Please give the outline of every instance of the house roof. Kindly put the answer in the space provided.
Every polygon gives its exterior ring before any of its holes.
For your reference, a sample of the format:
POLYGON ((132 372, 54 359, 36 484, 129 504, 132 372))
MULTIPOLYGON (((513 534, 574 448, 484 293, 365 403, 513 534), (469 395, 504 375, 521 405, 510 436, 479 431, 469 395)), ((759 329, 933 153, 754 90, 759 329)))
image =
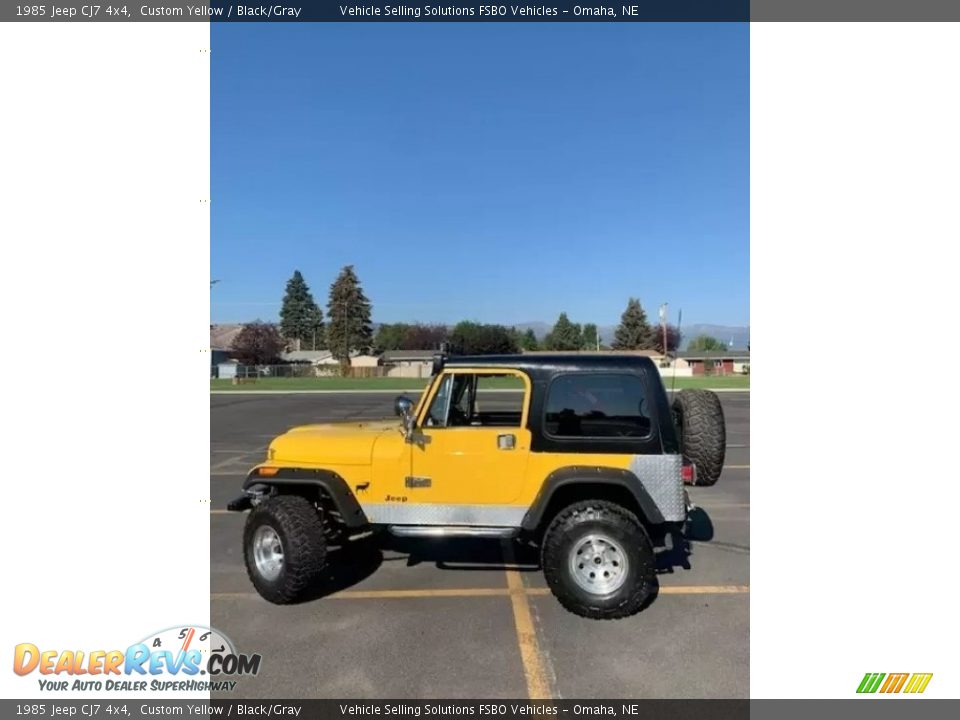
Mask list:
POLYGON ((679 359, 690 360, 749 360, 750 354, 749 350, 737 349, 729 349, 731 350, 711 351, 686 351, 678 352, 674 355, 679 359))
POLYGON ((431 361, 434 356, 438 354, 438 351, 432 350, 392 350, 383 352, 382 356, 383 362, 412 361, 431 361))
MULTIPOLYGON (((610 356, 627 356, 661 358, 663 354, 655 350, 600 350, 599 354, 610 356)), ((565 355, 597 355, 598 351, 590 349, 584 350, 563 351, 545 350, 522 351, 522 355, 535 357, 539 355, 550 355, 554 356, 565 355)))
POLYGON ((234 340, 241 330, 243 326, 239 324, 224 324, 220 325, 210 325, 210 345, 211 349, 222 350, 231 350, 234 340))
POLYGON ((281 354, 281 359, 291 362, 313 362, 311 363, 321 362, 332 358, 332 353, 328 350, 316 350, 314 351, 301 350, 285 352, 281 354))

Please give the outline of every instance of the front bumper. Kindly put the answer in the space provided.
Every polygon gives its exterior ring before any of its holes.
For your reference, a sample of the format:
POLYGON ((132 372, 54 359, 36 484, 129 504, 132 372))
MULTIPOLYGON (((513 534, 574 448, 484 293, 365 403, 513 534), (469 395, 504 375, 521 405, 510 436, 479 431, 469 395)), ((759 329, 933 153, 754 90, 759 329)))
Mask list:
POLYGON ((249 494, 245 494, 228 502, 226 510, 234 512, 242 512, 251 509, 253 506, 252 498, 249 494))

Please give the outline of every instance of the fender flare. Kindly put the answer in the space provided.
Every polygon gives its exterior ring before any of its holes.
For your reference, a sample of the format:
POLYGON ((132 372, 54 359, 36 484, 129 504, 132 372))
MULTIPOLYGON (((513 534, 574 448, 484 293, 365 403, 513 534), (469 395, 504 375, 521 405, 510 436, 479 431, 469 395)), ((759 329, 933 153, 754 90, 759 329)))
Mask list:
POLYGON ((599 485, 614 486, 626 489, 634 497, 648 522, 652 524, 663 524, 665 520, 661 512, 638 477, 632 471, 617 468, 588 466, 567 466, 556 470, 548 475, 522 521, 522 528, 527 531, 533 531, 540 525, 544 514, 552 498, 559 489, 573 485, 599 485))
POLYGON ((258 474, 259 468, 254 468, 248 475, 243 484, 243 489, 246 494, 254 487, 276 488, 287 494, 296 494, 297 486, 322 489, 328 494, 341 516, 343 523, 350 528, 362 527, 368 524, 366 515, 346 481, 334 471, 320 469, 280 468, 276 475, 266 476, 258 474))

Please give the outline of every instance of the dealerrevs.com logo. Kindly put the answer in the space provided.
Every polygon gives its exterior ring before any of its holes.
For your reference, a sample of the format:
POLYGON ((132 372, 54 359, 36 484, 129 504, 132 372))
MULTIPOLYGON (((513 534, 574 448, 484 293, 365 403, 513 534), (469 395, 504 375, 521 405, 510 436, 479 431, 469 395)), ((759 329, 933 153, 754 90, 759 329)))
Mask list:
POLYGON ((258 674, 262 655, 239 653, 227 637, 215 629, 197 625, 174 626, 152 634, 122 650, 68 650, 42 649, 31 643, 19 643, 14 650, 13 672, 21 676, 40 675, 37 679, 40 689, 46 691, 232 691, 238 682, 233 677, 258 674))
POLYGON ((933 676, 932 673, 868 673, 864 675, 856 691, 859 694, 871 694, 875 693, 888 694, 918 694, 923 693, 933 676))

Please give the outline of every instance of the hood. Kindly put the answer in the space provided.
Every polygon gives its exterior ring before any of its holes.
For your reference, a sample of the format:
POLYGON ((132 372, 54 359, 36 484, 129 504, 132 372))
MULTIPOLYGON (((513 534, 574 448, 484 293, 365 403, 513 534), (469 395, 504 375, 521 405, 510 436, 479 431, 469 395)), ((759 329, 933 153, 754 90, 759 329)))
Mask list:
POLYGON ((369 422, 349 422, 305 425, 292 428, 272 441, 269 447, 268 460, 280 463, 294 463, 306 466, 315 465, 367 465, 371 463, 372 451, 377 438, 388 433, 398 433, 402 430, 397 419, 369 422))

